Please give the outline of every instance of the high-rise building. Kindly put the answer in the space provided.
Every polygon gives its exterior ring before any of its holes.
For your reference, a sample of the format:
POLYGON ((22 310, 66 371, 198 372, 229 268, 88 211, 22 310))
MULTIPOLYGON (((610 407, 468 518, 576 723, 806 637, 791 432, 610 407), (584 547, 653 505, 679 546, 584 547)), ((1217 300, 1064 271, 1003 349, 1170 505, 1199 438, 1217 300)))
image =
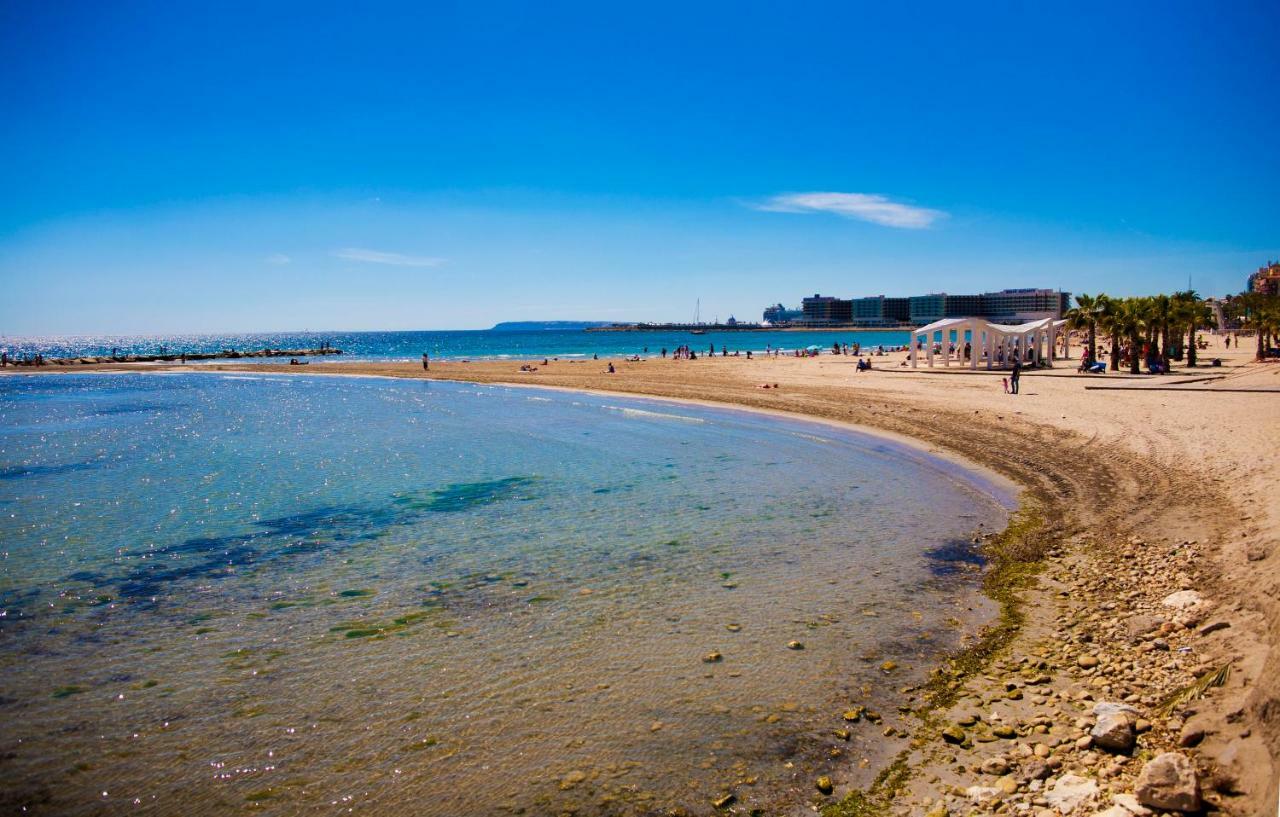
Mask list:
POLYGON ((802 299, 802 310, 804 314, 804 322, 810 324, 831 324, 850 323, 852 319, 852 301, 831 296, 816 295, 802 299))
POLYGON ((1009 323, 1018 323, 1047 318, 1060 318, 1069 307, 1070 293, 1048 289, 1024 288, 984 293, 981 297, 981 312, 976 314, 991 320, 1009 323))
POLYGON ((910 299, 906 297, 885 297, 883 300, 884 312, 884 318, 898 322, 906 322, 910 321, 910 299))
POLYGON ((946 307, 947 295, 943 293, 935 293, 930 295, 914 296, 909 297, 909 319, 911 323, 921 325, 940 320, 946 316, 946 307))
MULTIPOLYGON (((765 320, 774 323, 788 322, 784 315, 795 315, 789 321, 813 325, 849 324, 870 327, 890 327, 902 324, 924 325, 944 318, 983 317, 997 322, 1014 324, 1047 318, 1060 318, 1070 306, 1071 293, 1051 289, 1023 288, 973 295, 950 295, 942 293, 904 297, 869 296, 848 300, 816 294, 803 299, 800 314, 786 310, 779 304, 765 309, 765 320)), ((1270 286, 1272 293, 1280 289, 1280 264, 1273 264, 1250 277, 1250 286, 1270 286)))

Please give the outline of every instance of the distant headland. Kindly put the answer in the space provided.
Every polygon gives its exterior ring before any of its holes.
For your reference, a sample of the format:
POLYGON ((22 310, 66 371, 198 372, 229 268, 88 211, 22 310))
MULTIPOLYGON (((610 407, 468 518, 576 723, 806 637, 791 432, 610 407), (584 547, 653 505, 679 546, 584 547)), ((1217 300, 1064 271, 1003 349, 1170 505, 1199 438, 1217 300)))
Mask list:
POLYGON ((590 328, 609 326, 611 322, 605 321, 515 321, 511 322, 501 322, 494 325, 490 331, 549 331, 582 330, 590 328))

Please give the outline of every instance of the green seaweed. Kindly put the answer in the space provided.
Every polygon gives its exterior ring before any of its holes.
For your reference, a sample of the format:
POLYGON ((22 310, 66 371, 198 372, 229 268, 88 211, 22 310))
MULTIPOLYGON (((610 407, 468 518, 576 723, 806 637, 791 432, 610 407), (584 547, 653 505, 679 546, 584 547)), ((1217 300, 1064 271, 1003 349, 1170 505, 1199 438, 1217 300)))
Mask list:
POLYGON ((437 513, 460 512, 510 499, 533 499, 528 494, 519 494, 522 489, 534 482, 534 478, 519 476, 493 480, 451 484, 439 489, 400 495, 395 498, 396 503, 414 510, 437 513))
POLYGON ((349 589, 338 592, 338 596, 346 598, 354 598, 365 597, 374 595, 378 591, 371 589, 349 589))
POLYGON ((52 697, 56 699, 60 699, 64 698, 87 691, 86 687, 78 685, 68 685, 56 688, 52 693, 52 697))
POLYGON ((438 738, 428 737, 412 742, 403 748, 408 751, 419 751, 424 749, 431 748, 439 744, 438 738))

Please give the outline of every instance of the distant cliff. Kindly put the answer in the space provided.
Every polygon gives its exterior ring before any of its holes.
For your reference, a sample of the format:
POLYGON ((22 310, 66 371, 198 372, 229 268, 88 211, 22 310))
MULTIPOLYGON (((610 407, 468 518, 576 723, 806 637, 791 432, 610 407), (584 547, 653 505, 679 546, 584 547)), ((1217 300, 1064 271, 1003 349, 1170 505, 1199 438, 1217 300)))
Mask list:
POLYGON ((608 326, 611 322, 603 321, 515 321, 515 322, 499 322, 489 331, 503 331, 507 332, 524 331, 549 331, 554 330, 565 331, 582 330, 595 327, 608 326))

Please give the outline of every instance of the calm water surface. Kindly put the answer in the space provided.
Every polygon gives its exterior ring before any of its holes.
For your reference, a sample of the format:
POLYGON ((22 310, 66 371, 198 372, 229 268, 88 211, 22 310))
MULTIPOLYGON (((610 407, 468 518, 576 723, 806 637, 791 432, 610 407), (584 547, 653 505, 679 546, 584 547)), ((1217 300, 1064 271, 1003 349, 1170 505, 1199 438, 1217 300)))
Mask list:
POLYGON ((610 356, 620 357, 635 354, 659 354, 661 349, 689 345, 700 353, 714 343, 716 349, 761 351, 768 347, 795 350, 814 344, 828 350, 834 342, 866 346, 908 344, 909 332, 904 330, 841 332, 784 331, 746 332, 708 332, 703 336, 686 332, 589 332, 578 330, 495 331, 452 331, 309 332, 207 335, 127 336, 91 336, 27 338, 0 337, 0 348, 17 357, 40 353, 49 358, 109 355, 116 349, 119 354, 210 353, 226 349, 247 350, 316 348, 325 343, 344 351, 343 360, 418 360, 425 351, 434 359, 484 359, 610 356))
POLYGON ((731 790, 743 806, 790 812, 810 801, 816 774, 859 785, 897 745, 864 720, 847 743, 834 734, 850 706, 866 705, 890 718, 907 686, 983 612, 969 537, 1004 523, 1006 498, 956 468, 880 439, 799 421, 658 402, 523 389, 333 377, 268 377, 208 374, 0 376, 0 806, 41 814, 353 813, 387 815, 712 813, 711 799, 731 790))

